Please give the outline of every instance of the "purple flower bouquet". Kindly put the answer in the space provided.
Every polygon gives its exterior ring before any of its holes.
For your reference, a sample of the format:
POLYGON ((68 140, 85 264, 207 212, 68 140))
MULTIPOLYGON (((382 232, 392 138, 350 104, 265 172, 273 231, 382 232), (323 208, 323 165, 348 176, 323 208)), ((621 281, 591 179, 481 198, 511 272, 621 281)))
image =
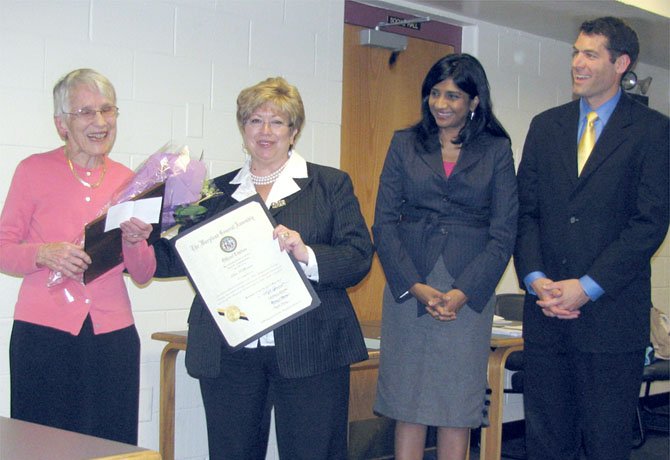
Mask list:
MULTIPOLYGON (((200 160, 194 160, 189 156, 188 146, 173 147, 169 142, 153 154, 136 169, 135 174, 117 189, 108 203, 99 211, 98 216, 104 215, 111 206, 133 199, 142 193, 159 184, 165 182, 165 192, 162 210, 161 233, 175 225, 175 210, 191 205, 218 192, 205 179, 207 171, 204 163, 200 160)), ((47 287, 54 287, 63 281, 62 273, 51 271, 47 281, 47 287)), ((84 235, 82 231, 74 243, 80 245, 84 244, 84 235)))

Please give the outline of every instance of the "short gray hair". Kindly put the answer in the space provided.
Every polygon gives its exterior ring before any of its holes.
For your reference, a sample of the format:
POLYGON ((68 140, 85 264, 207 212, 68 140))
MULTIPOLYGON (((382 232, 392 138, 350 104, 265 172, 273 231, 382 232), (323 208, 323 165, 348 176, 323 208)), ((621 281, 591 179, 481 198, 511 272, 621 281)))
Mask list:
POLYGON ((71 111, 70 102, 70 92, 75 88, 82 85, 96 90, 102 95, 111 100, 113 104, 116 104, 116 95, 115 90, 111 82, 103 75, 93 69, 81 68, 72 71, 62 77, 56 84, 53 89, 54 109, 54 116, 58 116, 71 111))

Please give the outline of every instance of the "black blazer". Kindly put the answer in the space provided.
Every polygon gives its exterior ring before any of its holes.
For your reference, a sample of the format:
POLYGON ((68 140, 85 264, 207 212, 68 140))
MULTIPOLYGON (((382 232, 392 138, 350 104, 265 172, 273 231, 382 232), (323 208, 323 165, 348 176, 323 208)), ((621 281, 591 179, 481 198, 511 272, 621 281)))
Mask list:
POLYGON ((458 162, 448 180, 444 171, 439 143, 435 142, 434 148, 427 152, 420 146, 413 131, 410 129, 396 132, 392 140, 382 172, 376 206, 373 233, 376 247, 391 291, 398 301, 417 282, 423 283, 440 255, 444 255, 446 266, 455 280, 454 285, 468 296, 468 305, 475 311, 481 312, 490 298, 511 256, 516 235, 518 203, 513 157, 508 139, 483 133, 462 149, 458 162))
MULTIPOLYGON (((278 365, 283 376, 289 378, 309 376, 367 359, 367 353, 360 327, 346 289, 359 283, 369 271, 373 252, 371 241, 348 175, 336 169, 307 163, 308 178, 294 179, 301 190, 283 199, 284 204, 278 207, 271 207, 270 212, 277 222, 299 232, 304 242, 314 251, 319 266, 319 283, 311 283, 322 301, 319 307, 275 329, 274 334, 278 365)), ((201 298, 196 295, 190 311, 186 366, 190 375, 197 378, 218 376, 220 369, 220 352, 227 352, 222 336, 201 298)), ((224 194, 202 203, 209 209, 206 218, 238 202, 231 197, 238 185, 229 183, 239 171, 234 171, 215 179, 215 184, 224 194)), ((185 274, 168 241, 162 240, 156 243, 157 277, 181 276, 185 274)))
POLYGON ((528 133, 518 174, 520 205, 519 233, 515 255, 516 270, 523 288, 522 279, 532 271, 542 271, 552 280, 574 279, 589 274, 606 292, 601 298, 582 307, 580 319, 560 320, 544 316, 536 303, 538 297, 527 295, 524 311, 524 337, 526 341, 577 349, 588 352, 633 350, 646 347, 649 340, 649 311, 651 304, 650 259, 665 237, 668 227, 669 205, 669 126, 667 117, 645 107, 623 94, 597 142, 581 176, 577 177, 577 137, 579 110, 579 100, 549 110, 535 117, 528 133))

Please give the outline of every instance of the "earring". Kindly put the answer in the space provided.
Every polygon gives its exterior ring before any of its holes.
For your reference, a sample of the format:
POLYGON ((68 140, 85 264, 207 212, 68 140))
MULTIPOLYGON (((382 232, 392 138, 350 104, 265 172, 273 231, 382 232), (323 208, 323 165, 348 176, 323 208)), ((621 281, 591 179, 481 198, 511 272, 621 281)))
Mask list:
POLYGON ((473 120, 475 115, 475 112, 473 111, 471 112, 470 113, 470 120, 473 120))
POLYGON ((245 155, 249 155, 249 153, 247 148, 245 144, 243 142, 242 146, 242 150, 245 155))

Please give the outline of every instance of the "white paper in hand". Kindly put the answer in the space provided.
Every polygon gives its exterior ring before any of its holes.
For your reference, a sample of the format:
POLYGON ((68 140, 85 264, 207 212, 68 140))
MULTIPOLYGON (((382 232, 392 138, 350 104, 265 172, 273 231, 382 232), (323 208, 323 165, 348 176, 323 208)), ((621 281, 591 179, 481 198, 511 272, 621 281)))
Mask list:
POLYGON ((109 208, 105 224, 105 232, 119 227, 120 223, 128 220, 132 217, 136 217, 146 223, 159 223, 162 204, 162 197, 155 197, 120 203, 109 208))

